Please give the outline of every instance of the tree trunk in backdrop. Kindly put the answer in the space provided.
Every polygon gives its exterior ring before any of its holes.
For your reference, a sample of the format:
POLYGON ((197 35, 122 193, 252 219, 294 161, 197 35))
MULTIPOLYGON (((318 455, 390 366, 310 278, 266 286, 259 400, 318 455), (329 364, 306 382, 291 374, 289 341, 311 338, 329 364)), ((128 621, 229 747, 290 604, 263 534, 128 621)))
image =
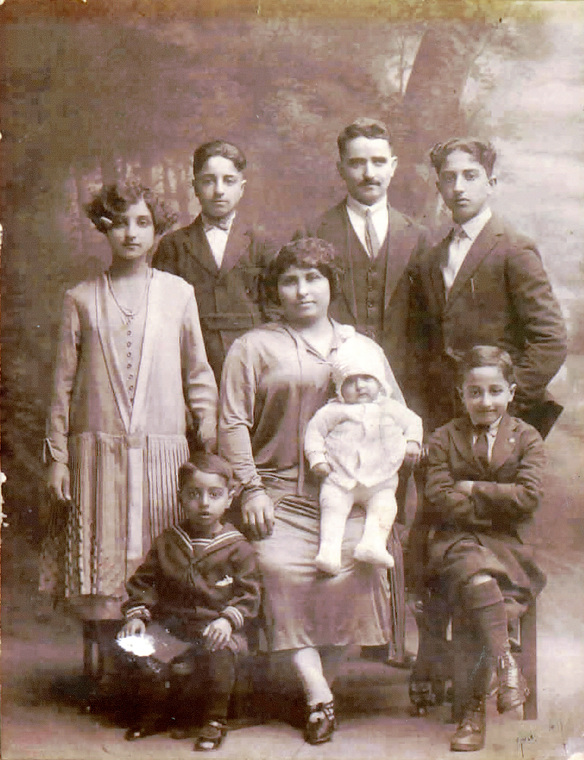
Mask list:
POLYGON ((410 75, 400 110, 388 118, 397 137, 395 149, 398 159, 398 166, 390 187, 390 200, 395 207, 417 218, 427 217, 431 212, 429 207, 434 196, 432 189, 434 183, 428 182, 429 172, 428 152, 434 143, 465 133, 465 119, 461 107, 462 96, 471 65, 481 51, 491 27, 489 23, 444 21, 433 25, 424 33, 410 75))

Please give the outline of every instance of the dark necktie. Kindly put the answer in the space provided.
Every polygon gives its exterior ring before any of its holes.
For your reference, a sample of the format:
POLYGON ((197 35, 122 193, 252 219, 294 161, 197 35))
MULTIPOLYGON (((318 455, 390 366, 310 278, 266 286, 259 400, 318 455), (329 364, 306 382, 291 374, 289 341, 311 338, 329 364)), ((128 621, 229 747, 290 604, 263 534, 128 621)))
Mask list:
POLYGON ((487 427, 477 427, 475 431, 477 435, 476 440, 473 447, 473 451, 476 459, 487 469, 489 465, 489 447, 488 436, 487 436, 489 428, 487 427))

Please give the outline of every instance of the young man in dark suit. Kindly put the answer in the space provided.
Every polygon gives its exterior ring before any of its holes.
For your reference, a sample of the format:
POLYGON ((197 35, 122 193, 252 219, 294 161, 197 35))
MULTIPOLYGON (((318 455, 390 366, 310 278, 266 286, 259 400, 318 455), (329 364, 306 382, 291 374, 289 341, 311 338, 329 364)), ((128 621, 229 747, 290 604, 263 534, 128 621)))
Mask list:
POLYGON ((167 235, 161 240, 153 260, 153 266, 180 276, 194 286, 207 356, 219 385, 224 358, 233 340, 262 321, 257 303, 257 281, 266 259, 274 249, 235 211, 244 193, 246 158, 238 147, 221 139, 198 146, 193 157, 194 189, 201 206, 201 213, 191 224, 167 235))
MULTIPOLYGON (((345 128, 338 137, 339 160, 337 166, 349 194, 307 230, 308 236, 321 238, 333 244, 339 255, 344 272, 341 294, 331 303, 330 315, 338 321, 355 326, 358 331, 372 338, 382 346, 408 406, 417 412, 419 405, 410 368, 411 351, 409 342, 410 282, 408 267, 424 237, 424 229, 389 205, 387 192, 397 164, 386 125, 377 120, 361 117, 345 128)), ((389 574, 392 591, 393 640, 389 652, 371 649, 364 652, 366 656, 384 659, 394 665, 403 666, 409 664, 404 648, 405 607, 403 599, 403 560, 399 541, 395 536, 391 548, 397 565, 389 574)), ((398 522, 404 522, 407 483, 411 469, 418 461, 420 448, 413 442, 406 453, 396 497, 398 504, 398 522)))
POLYGON ((496 155, 493 146, 474 139, 456 138, 433 147, 430 157, 438 176, 437 186, 453 217, 454 228, 446 238, 417 258, 414 281, 418 376, 424 378, 426 404, 422 414, 429 432, 448 421, 460 411, 455 393, 456 356, 475 345, 492 344, 508 351, 514 360, 517 386, 512 412, 535 427, 545 438, 562 409, 546 392, 547 385, 563 364, 567 352, 565 323, 535 244, 490 211, 489 201, 497 182, 493 172, 496 155))

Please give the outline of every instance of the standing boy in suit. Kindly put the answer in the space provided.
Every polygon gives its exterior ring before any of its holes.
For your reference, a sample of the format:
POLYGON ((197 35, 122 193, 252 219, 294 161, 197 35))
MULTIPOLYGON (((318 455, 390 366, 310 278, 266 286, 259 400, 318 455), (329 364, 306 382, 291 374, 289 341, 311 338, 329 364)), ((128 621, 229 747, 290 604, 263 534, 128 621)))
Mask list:
POLYGON ((471 138, 455 138, 432 148, 430 158, 438 176, 437 186, 456 223, 450 234, 435 247, 424 253, 417 261, 414 315, 417 322, 418 374, 426 379, 426 407, 424 417, 430 431, 455 416, 460 407, 453 391, 456 355, 477 344, 491 344, 506 349, 513 357, 517 386, 512 412, 533 425, 545 438, 562 409, 546 392, 546 387, 566 358, 566 332, 563 318, 535 244, 492 213, 488 203, 497 183, 493 171, 496 155, 493 146, 471 138))
POLYGON ((193 223, 167 235, 161 241, 153 260, 153 266, 180 276, 194 286, 207 356, 219 385, 224 357, 235 339, 261 322, 257 299, 257 279, 272 248, 240 216, 236 209, 244 193, 246 160, 241 150, 233 144, 222 140, 217 140, 198 146, 193 155, 194 189, 202 210, 193 223))
MULTIPOLYGON (((410 370, 411 353, 409 340, 410 282, 408 267, 423 236, 423 228, 390 206, 387 197, 387 192, 397 164, 386 125, 382 121, 361 117, 340 132, 337 141, 339 153, 338 170, 347 187, 348 195, 309 228, 308 235, 326 240, 334 245, 345 273, 342 282, 342 291, 332 303, 330 313, 337 321, 355 326, 357 330, 378 342, 384 350, 408 406, 417 412, 419 405, 415 391, 417 385, 410 370)), ((399 540, 394 537, 391 549, 397 564, 389 575, 392 588, 393 644, 388 661, 397 666, 408 665, 408 660, 404 650, 405 620, 405 606, 403 598, 403 560, 399 540)), ((420 448, 415 442, 409 442, 396 495, 398 506, 398 522, 404 522, 407 483, 411 469, 419 460, 420 448)), ((387 652, 368 650, 367 655, 387 659, 387 652)))

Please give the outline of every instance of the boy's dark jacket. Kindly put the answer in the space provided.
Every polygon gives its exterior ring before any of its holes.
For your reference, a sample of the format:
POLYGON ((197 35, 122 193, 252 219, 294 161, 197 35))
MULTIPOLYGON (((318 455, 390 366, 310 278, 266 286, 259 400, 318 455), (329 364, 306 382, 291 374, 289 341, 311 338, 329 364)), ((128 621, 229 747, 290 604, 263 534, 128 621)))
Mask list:
POLYGON ((221 267, 217 266, 205 233, 201 214, 190 225, 165 235, 160 242, 152 262, 154 267, 182 277, 194 287, 208 360, 213 370, 218 384, 224 359, 233 341, 245 332, 260 324, 262 320, 258 303, 258 278, 268 260, 275 252, 275 247, 254 229, 237 213, 232 223, 221 267))
POLYGON ((487 546, 499 556, 504 544, 522 545, 521 530, 528 524, 541 502, 545 466, 544 446, 540 435, 532 426, 506 413, 500 422, 489 465, 485 467, 474 455, 472 444, 472 424, 468 417, 457 418, 436 430, 429 440, 426 468, 426 489, 424 506, 410 533, 412 574, 418 576, 412 580, 414 586, 422 582, 420 568, 439 564, 451 546, 465 534, 471 533, 478 537, 481 544, 487 546), (467 480, 475 482, 472 495, 468 496, 454 489, 455 482, 467 480))
POLYGON ((185 636, 196 639, 211 621, 224 617, 230 621, 234 632, 241 632, 246 624, 257 616, 260 602, 260 578, 253 548, 240 532, 227 522, 220 533, 211 539, 193 538, 189 532, 187 520, 164 531, 155 541, 145 560, 127 583, 128 599, 121 608, 127 619, 138 617, 146 621, 173 619, 179 621, 185 636))

